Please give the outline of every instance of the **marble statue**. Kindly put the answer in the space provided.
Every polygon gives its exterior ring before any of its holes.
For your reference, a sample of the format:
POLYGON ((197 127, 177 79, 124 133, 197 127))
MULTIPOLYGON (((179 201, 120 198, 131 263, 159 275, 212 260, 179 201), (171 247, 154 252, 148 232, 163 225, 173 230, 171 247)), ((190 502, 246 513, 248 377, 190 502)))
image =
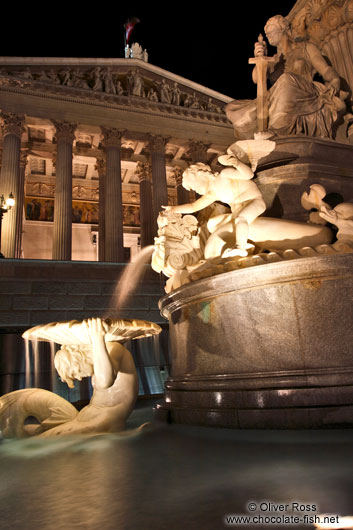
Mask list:
POLYGON ((120 80, 117 80, 116 83, 116 88, 115 86, 116 94, 118 95, 122 95, 124 94, 124 90, 122 84, 120 80))
MULTIPOLYGON (((333 138, 335 125, 341 115, 345 114, 346 106, 344 99, 348 95, 340 91, 340 80, 339 76, 333 67, 329 65, 316 45, 309 41, 293 39, 290 24, 286 18, 278 15, 269 19, 265 27, 265 32, 270 44, 277 47, 274 64, 270 65, 268 70, 270 78, 274 83, 268 92, 268 111, 269 115, 268 128, 274 135, 293 135, 302 134, 310 136, 333 138), (325 84, 313 80, 316 71, 323 79, 325 84)), ((234 126, 236 138, 248 138, 252 137, 257 128, 257 108, 256 101, 246 101, 234 100, 227 105, 226 110, 227 115, 234 126)), ((255 46, 255 57, 266 55, 265 42, 258 41, 255 46)), ((253 81, 258 83, 256 66, 253 72, 253 81)))
POLYGON ((15 391, 0 397, 0 430, 4 437, 17 437, 37 435, 43 437, 74 434, 93 434, 119 431, 124 429, 126 419, 132 411, 138 392, 138 379, 133 359, 130 353, 120 342, 160 333, 161 328, 153 323, 137 320, 103 320, 99 318, 91 318, 81 322, 75 321, 51 323, 29 329, 22 336, 27 339, 50 340, 62 345, 56 354, 54 361, 55 367, 63 381, 73 388, 75 379, 80 380, 84 377, 90 377, 94 391, 89 404, 79 411, 63 398, 45 390, 32 388, 15 391), (25 419, 31 416, 36 417, 38 424, 26 425, 25 419))
POLYGON ((150 101, 157 102, 159 101, 157 92, 151 87, 148 92, 147 95, 147 99, 150 101))
MULTIPOLYGON (((158 233, 152 258, 152 268, 158 272, 163 272, 169 279, 166 286, 167 293, 189 281, 190 273, 232 259, 237 260, 258 253, 299 249, 308 246, 331 244, 334 238, 333 232, 328 226, 315 222, 307 223, 261 216, 267 210, 261 192, 253 180, 258 160, 269 154, 275 147, 275 142, 265 139, 258 135, 254 140, 245 140, 236 142, 227 148, 227 154, 221 155, 217 160, 226 167, 218 173, 213 173, 209 165, 200 162, 192 165, 184 171, 182 184, 186 189, 194 191, 201 196, 192 203, 173 206, 163 206, 164 211, 158 217, 158 233), (200 211, 197 219, 192 214, 200 211), (220 205, 218 201, 227 206, 220 205)), ((345 227, 350 220, 351 211, 348 207, 342 212, 330 213, 322 208, 322 215, 337 215, 345 227)), ((311 199, 307 198, 307 204, 311 206, 311 199)), ((321 189, 322 198, 327 194, 321 189)))
MULTIPOLYGON (((172 213, 192 214, 205 208, 218 201, 229 204, 232 213, 214 217, 209 220, 208 227, 211 234, 204 249, 204 255, 206 259, 222 256, 223 257, 238 255, 246 256, 249 248, 254 246, 248 244, 249 227, 254 220, 265 211, 266 206, 258 187, 253 181, 254 173, 250 166, 239 159, 242 155, 246 157, 245 151, 237 144, 233 144, 227 149, 227 154, 219 157, 218 161, 226 167, 218 174, 214 174, 208 165, 201 163, 193 164, 183 173, 183 186, 188 190, 192 189, 202 196, 191 204, 172 206, 163 206, 165 210, 172 213), (236 243, 235 248, 226 248, 226 242, 230 234, 234 234, 236 243)), ((274 150, 275 144, 268 140, 262 141, 253 140, 246 143, 243 147, 251 146, 264 149, 267 154, 274 150)), ((254 153, 254 149, 250 152, 254 153)))
POLYGON ((103 89, 103 83, 101 77, 101 71, 100 67, 96 66, 92 71, 93 84, 92 89, 95 91, 102 91, 103 89))
POLYGON ((171 102, 171 97, 170 88, 168 84, 166 82, 163 78, 161 83, 157 82, 156 84, 160 85, 159 86, 159 98, 160 102, 170 104, 171 102))
POLYGON ((174 82, 173 88, 171 90, 171 104, 173 105, 180 106, 181 100, 181 91, 177 82, 174 82))
POLYGON ((133 43, 131 47, 130 56, 132 58, 141 59, 142 61, 144 57, 144 53, 142 48, 140 44, 138 43, 133 43))
POLYGON ((112 73, 111 68, 107 67, 103 73, 104 87, 104 91, 107 93, 112 94, 116 94, 116 86, 115 86, 112 73))
POLYGON ((353 203, 349 202, 342 202, 332 208, 322 199, 327 195, 324 187, 319 184, 314 184, 310 186, 309 193, 304 192, 301 199, 302 206, 306 209, 311 211, 309 218, 310 222, 314 224, 325 224, 327 222, 337 227, 338 230, 336 235, 337 241, 351 243, 353 242, 353 203))

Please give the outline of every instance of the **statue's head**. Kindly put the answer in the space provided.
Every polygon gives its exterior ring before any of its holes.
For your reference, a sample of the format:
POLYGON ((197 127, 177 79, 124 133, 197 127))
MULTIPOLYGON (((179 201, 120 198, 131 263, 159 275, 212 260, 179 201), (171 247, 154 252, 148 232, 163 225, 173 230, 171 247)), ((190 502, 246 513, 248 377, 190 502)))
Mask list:
POLYGON ((67 383, 70 388, 74 388, 74 379, 80 380, 84 377, 89 377, 94 375, 91 347, 80 345, 63 345, 60 350, 57 351, 54 360, 54 365, 62 381, 67 383))
POLYGON ((200 162, 190 166, 184 171, 182 184, 185 189, 194 191, 200 195, 204 195, 208 192, 209 188, 210 182, 215 178, 209 165, 200 162))
POLYGON ((274 46, 278 46, 284 34, 289 33, 290 27, 290 23, 286 18, 281 15, 277 15, 270 18, 267 22, 264 29, 267 37, 270 44, 274 46))

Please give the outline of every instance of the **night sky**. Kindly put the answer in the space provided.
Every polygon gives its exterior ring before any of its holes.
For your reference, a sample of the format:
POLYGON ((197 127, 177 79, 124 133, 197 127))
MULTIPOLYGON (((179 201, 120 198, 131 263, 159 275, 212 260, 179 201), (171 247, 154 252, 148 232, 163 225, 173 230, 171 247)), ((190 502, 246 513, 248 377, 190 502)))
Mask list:
MULTIPOLYGON (((141 8, 137 2, 118 2, 114 3, 106 2, 92 4, 52 0, 51 2, 26 4, 19 6, 15 1, 12 8, 7 1, 1 20, 14 21, 13 27, 14 35, 2 39, 1 56, 109 57, 124 57, 124 24, 128 18, 134 16, 140 19, 140 23, 135 26, 130 42, 138 42, 148 51, 150 63, 234 98, 252 98, 256 96, 256 90, 250 79, 252 67, 248 63, 248 58, 253 56, 253 47, 268 18, 277 14, 288 15, 296 0, 278 0, 264 1, 254 0, 236 1, 227 6, 222 2, 223 7, 217 15, 217 2, 212 3, 210 8, 197 2, 198 7, 191 2, 167 2, 160 4, 146 0, 141 8)), ((269 46, 269 55, 276 52, 269 46)))

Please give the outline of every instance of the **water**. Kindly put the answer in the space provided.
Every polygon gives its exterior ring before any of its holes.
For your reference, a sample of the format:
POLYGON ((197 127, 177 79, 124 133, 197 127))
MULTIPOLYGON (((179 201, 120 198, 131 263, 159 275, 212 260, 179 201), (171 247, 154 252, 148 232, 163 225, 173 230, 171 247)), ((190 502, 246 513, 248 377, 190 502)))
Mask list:
POLYGON ((153 251, 155 246, 151 245, 150 246, 144 247, 138 255, 136 260, 134 262, 130 262, 126 267, 121 277, 118 281, 111 300, 109 309, 108 309, 103 318, 108 318, 113 310, 116 315, 116 311, 124 307, 136 289, 137 285, 146 269, 146 265, 150 264, 153 251))
MULTIPOLYGON (((353 512, 353 479, 351 470, 353 462, 353 430, 313 431, 242 431, 157 424, 139 434, 131 430, 152 417, 151 407, 135 410, 128 424, 131 433, 87 437, 76 437, 44 440, 36 439, 3 442, 0 446, 0 530, 82 530, 165 530, 211 530, 224 529, 224 515, 247 513, 246 506, 249 501, 268 501, 285 504, 297 501, 318 506, 318 513, 348 515, 353 512)), ((314 526, 288 525, 287 529, 310 529, 314 526)), ((251 525, 245 528, 274 528, 273 526, 251 525)))

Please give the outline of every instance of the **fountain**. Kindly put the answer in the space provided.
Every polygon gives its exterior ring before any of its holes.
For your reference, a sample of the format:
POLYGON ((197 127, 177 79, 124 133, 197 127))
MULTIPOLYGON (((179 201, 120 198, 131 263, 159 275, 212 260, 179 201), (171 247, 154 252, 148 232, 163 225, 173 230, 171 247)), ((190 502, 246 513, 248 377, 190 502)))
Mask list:
POLYGON ((257 162, 273 150, 273 141, 257 138, 234 143, 218 161, 227 167, 218 174, 213 174, 210 167, 200 163, 192 166, 183 173, 183 185, 202 196, 191 204, 166 207, 158 219, 159 230, 152 262, 153 269, 169 277, 166 287, 167 294, 160 302, 160 311, 169 321, 173 359, 171 376, 167 382, 163 403, 158 406, 157 416, 173 422, 197 425, 244 428, 310 428, 353 423, 353 367, 351 362, 352 326, 351 300, 353 248, 353 203, 342 203, 332 208, 324 201, 327 195, 323 184, 313 184, 309 191, 302 194, 302 206, 307 210, 313 210, 307 223, 261 216, 264 206, 260 190, 252 180, 257 162), (190 214, 205 208, 198 219, 190 214), (220 201, 229 204, 229 208, 215 203, 220 201))
POLYGON ((130 340, 155 335, 161 332, 161 328, 155 323, 139 320, 117 320, 94 318, 81 321, 56 322, 38 326, 27 330, 22 337, 27 340, 55 342, 62 345, 60 350, 55 354, 54 364, 62 380, 73 388, 75 379, 80 380, 84 377, 92 377, 93 395, 89 404, 80 411, 63 398, 47 390, 36 388, 27 388, 6 394, 0 398, 0 430, 4 437, 38 436, 43 437, 73 434, 93 434, 119 431, 124 429, 126 419, 131 412, 137 398, 138 384, 136 369, 131 354, 121 343, 130 340), (27 418, 34 418, 36 423, 26 423, 27 418))
MULTIPOLYGON (((244 514, 252 523, 288 516, 287 508, 302 507, 295 528, 351 528, 352 519, 338 514, 351 514, 352 472, 352 429, 310 431, 299 428, 352 426, 352 406, 353 368, 351 360, 352 329, 351 290, 352 286, 353 216, 351 203, 333 204, 329 196, 336 189, 349 199, 351 186, 348 170, 353 164, 351 148, 327 140, 294 136, 252 139, 231 148, 219 161, 226 164, 223 185, 208 167, 197 165, 186 173, 185 186, 192 187, 199 178, 201 200, 211 189, 208 206, 195 217, 197 206, 183 205, 160 214, 152 265, 167 276, 166 296, 159 302, 162 313, 169 320, 173 358, 172 373, 156 417, 170 420, 136 436, 123 438, 120 434, 136 396, 136 376, 129 352, 119 344, 127 339, 160 332, 154 324, 102 319, 53 323, 28 330, 24 335, 41 340, 54 340, 63 345, 58 356, 58 369, 69 385, 75 377, 94 376, 96 390, 91 402, 80 414, 66 401, 38 389, 14 392, 0 398, 1 428, 8 435, 38 435, 24 440, 4 440, 0 448, 0 471, 3 475, 0 503, 2 528, 79 528, 112 530, 118 528, 218 528, 236 524, 233 514, 244 514), (273 195, 282 199, 283 210, 292 214, 282 219, 269 218, 263 204, 273 195), (245 159, 236 147, 250 146, 253 154, 264 140, 275 143, 274 150, 245 159), (336 179, 337 164, 346 156, 349 161, 336 179), (100 434, 98 436, 51 437, 53 434, 100 434), (26 416, 37 414, 37 425, 25 425, 26 416), (298 213, 300 205, 309 212, 307 224, 298 213), (27 408, 39 399, 45 412, 27 408), (284 430, 252 430, 265 427, 284 430), (210 425, 232 429, 209 429, 210 425), (282 428, 298 428, 289 433, 282 428), (257 181, 251 181, 257 168, 257 181)), ((333 122, 333 105, 339 103, 333 86, 337 80, 330 67, 330 86, 321 108, 314 108, 314 119, 301 113, 293 117, 296 127, 318 124, 322 130, 333 122)), ((308 17, 321 32, 317 3, 307 2, 299 13, 308 6, 308 17)), ((294 96, 284 101, 278 84, 273 92, 282 97, 271 99, 271 113, 279 100, 283 108, 297 100, 294 96)), ((329 3, 329 22, 335 21, 336 4, 329 3)), ((300 81, 297 91, 314 84, 300 81)), ((297 39, 300 48, 306 47, 306 39, 297 39)), ((258 110, 263 111, 266 98, 262 97, 258 110)), ((350 18, 352 3, 345 2, 350 18)), ((292 77, 287 71, 282 86, 292 77)))

